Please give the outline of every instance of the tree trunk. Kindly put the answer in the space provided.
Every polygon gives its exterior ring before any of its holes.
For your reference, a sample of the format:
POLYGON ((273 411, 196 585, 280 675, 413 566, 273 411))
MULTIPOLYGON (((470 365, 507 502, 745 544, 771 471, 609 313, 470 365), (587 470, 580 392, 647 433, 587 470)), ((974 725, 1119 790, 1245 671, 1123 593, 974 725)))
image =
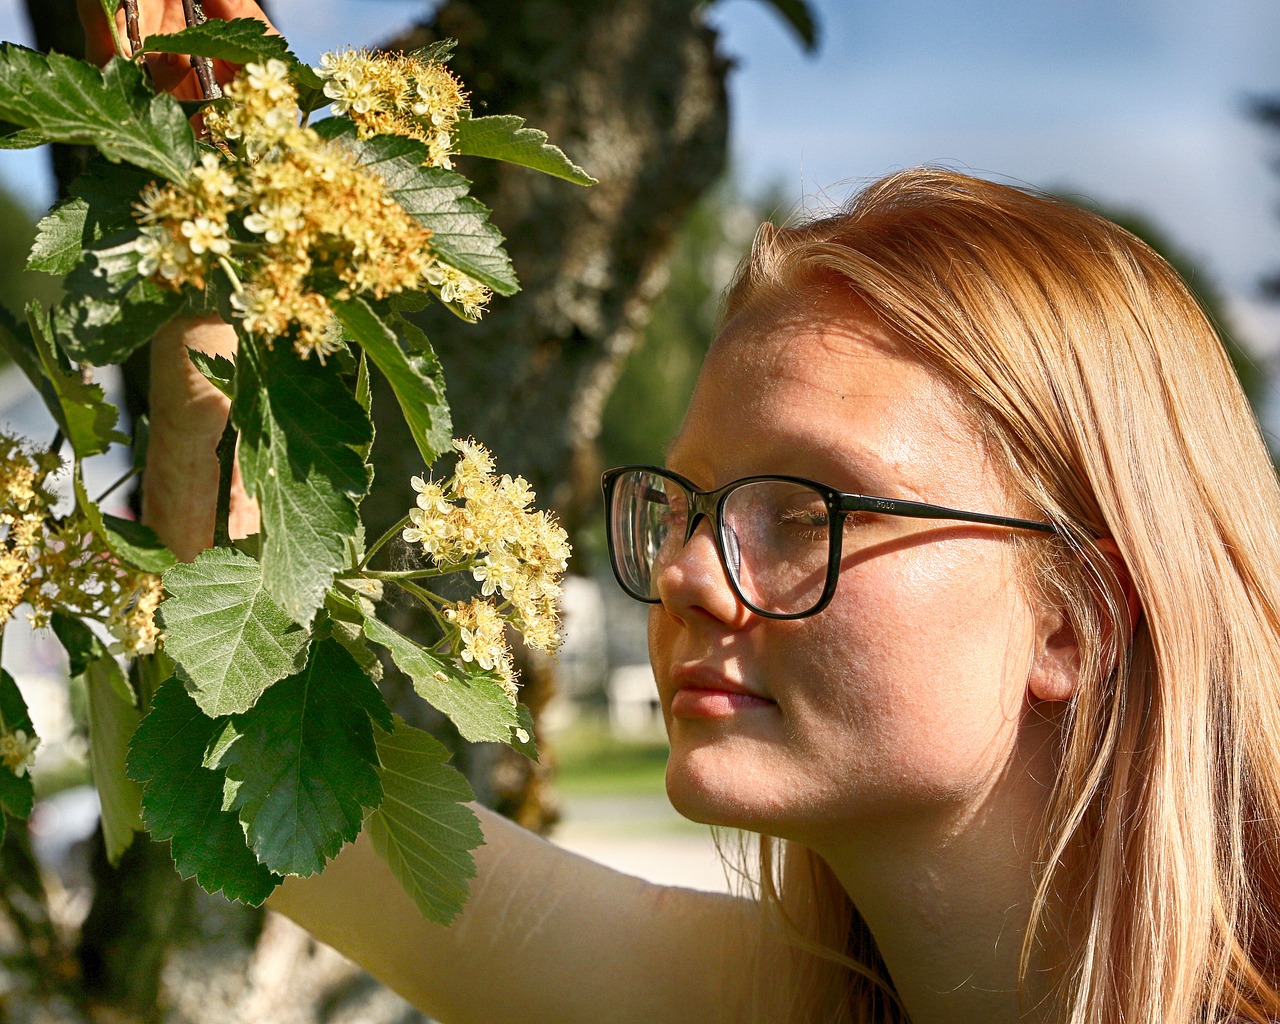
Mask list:
MULTIPOLYGON (((457 437, 473 434, 498 453, 500 470, 527 476, 543 503, 557 506, 571 532, 590 507, 596 488, 592 450, 605 400, 662 284, 666 258, 676 227, 725 166, 727 127, 724 62, 694 0, 450 0, 427 23, 389 45, 408 50, 439 38, 455 38, 459 45, 451 65, 470 89, 474 113, 520 113, 601 181, 588 190, 517 167, 478 161, 463 168, 505 235, 524 290, 512 299, 498 298, 480 325, 462 325, 433 306, 422 321, 445 366, 457 437)), ((82 976, 59 983, 88 1014, 120 1021, 170 1020, 192 1022, 242 1020, 411 1020, 402 1004, 330 958, 279 920, 269 919, 254 950, 259 918, 175 881, 165 849, 140 837, 122 870, 96 869, 97 894, 78 950, 82 976), (94 995, 92 1011, 84 997, 87 982, 94 995)), ((488 749, 458 751, 482 798, 536 829, 551 820, 541 778, 530 776, 523 759, 488 749)), ((379 475, 364 508, 373 536, 400 518, 409 503, 408 478, 423 471, 412 442, 396 429, 400 417, 387 415, 374 453, 379 475)), ((26 0, 40 47, 81 53, 74 0, 26 0)), ((525 666, 525 701, 537 709, 550 694, 550 669, 525 666)), ((142 411, 146 385, 127 369, 131 415, 142 411)))

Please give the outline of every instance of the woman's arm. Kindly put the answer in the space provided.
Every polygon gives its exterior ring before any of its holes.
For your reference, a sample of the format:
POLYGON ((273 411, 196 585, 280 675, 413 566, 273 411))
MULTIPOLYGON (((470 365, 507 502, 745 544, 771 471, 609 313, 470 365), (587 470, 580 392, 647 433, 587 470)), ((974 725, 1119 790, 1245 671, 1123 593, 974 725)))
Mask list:
POLYGON ((622 874, 554 846, 487 809, 477 806, 487 843, 476 852, 478 874, 463 913, 448 928, 426 921, 363 836, 340 854, 321 876, 287 879, 267 903, 361 965, 443 1024, 563 1024, 737 1022, 750 971, 756 970, 761 930, 753 903, 732 897, 654 885, 622 874))

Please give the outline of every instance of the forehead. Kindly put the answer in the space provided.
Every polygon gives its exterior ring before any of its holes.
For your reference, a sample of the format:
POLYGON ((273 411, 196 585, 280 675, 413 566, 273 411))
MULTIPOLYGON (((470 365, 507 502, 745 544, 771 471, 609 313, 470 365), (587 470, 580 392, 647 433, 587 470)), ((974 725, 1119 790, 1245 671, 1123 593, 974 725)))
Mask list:
POLYGON ((812 477, 846 490, 895 491, 894 495, 943 500, 987 484, 990 473, 986 451, 972 418, 940 377, 913 355, 909 344, 849 296, 822 296, 802 309, 778 304, 747 308, 726 325, 709 353, 683 425, 670 451, 669 464, 705 487, 756 473, 785 473, 812 477))

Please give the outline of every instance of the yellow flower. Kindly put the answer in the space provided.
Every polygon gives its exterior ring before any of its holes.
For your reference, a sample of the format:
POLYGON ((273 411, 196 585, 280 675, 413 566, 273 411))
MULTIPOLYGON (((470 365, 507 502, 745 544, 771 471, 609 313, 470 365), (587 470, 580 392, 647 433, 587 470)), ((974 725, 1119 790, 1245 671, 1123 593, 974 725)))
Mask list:
POLYGON ((324 94, 333 101, 333 113, 348 116, 356 125, 360 138, 367 138, 375 134, 398 134, 417 139, 427 145, 427 164, 448 168, 452 166, 450 155, 451 132, 461 116, 467 100, 461 85, 440 62, 423 60, 410 54, 371 53, 363 48, 323 54, 319 74, 325 81, 324 94))
POLYGON ((28 737, 25 730, 19 729, 11 733, 0 735, 0 761, 20 778, 24 776, 33 765, 35 752, 39 745, 38 737, 28 737))

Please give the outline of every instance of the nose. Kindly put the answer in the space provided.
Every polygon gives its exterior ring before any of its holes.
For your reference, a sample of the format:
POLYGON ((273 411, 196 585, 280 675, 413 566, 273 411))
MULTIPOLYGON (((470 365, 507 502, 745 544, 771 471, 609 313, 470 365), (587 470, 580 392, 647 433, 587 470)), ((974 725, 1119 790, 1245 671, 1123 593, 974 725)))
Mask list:
MULTIPOLYGON (((693 528, 685 544, 659 571, 655 582, 658 596, 664 609, 678 619, 685 620, 699 611, 734 627, 741 626, 752 613, 737 598, 716 547, 711 518, 703 515, 693 528)), ((730 544, 734 547, 733 556, 737 555, 736 544, 730 544)))

